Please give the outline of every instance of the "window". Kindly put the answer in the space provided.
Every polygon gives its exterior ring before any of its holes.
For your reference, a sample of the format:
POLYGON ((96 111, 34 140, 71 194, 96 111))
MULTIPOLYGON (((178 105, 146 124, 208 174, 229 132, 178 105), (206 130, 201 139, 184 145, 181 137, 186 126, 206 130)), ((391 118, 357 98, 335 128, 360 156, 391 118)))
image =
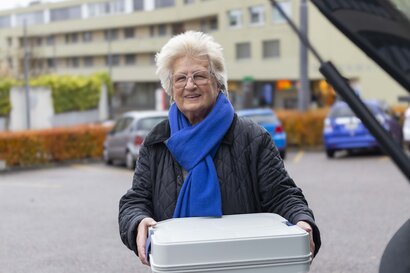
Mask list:
POLYGON ((88 31, 87 32, 83 32, 82 35, 82 41, 85 43, 91 42, 92 40, 92 32, 88 31))
POLYGON ((78 34, 76 33, 69 33, 65 35, 65 42, 66 44, 70 44, 77 43, 78 41, 78 34))
POLYGON ((6 28, 11 26, 11 20, 10 16, 0 16, 0 28, 6 28))
POLYGON ((34 38, 36 46, 41 46, 42 45, 42 41, 43 41, 42 37, 38 37, 34 38))
POLYGON ((113 40, 117 40, 118 38, 118 30, 116 29, 113 29, 109 30, 105 30, 104 32, 104 36, 106 41, 113 40))
POLYGON ((124 38, 127 39, 134 38, 135 34, 135 29, 131 27, 132 28, 125 28, 124 31, 124 38))
POLYGON ((118 66, 120 63, 120 56, 115 54, 116 55, 110 55, 106 56, 106 65, 108 66, 112 65, 110 66, 118 66))
POLYGON ((154 37, 155 35, 155 26, 151 25, 149 28, 150 33, 150 37, 154 37))
POLYGON ((155 0, 154 6, 155 4, 155 9, 160 8, 170 7, 175 6, 175 0, 155 0))
POLYGON ((12 45, 12 37, 7 37, 7 43, 8 47, 11 47, 12 45))
MULTIPOLYGON (((283 23, 287 22, 285 20, 280 13, 276 8, 277 7, 273 7, 272 17, 272 21, 275 23, 283 23)), ((290 17, 291 17, 291 9, 292 9, 290 1, 285 1, 287 2, 280 2, 279 5, 285 13, 287 15, 290 17)))
POLYGON ((44 22, 44 20, 43 11, 37 11, 37 12, 18 14, 17 13, 16 20, 17 18, 16 22, 18 26, 22 26, 24 24, 24 20, 26 22, 27 26, 37 24, 43 24, 44 22))
POLYGON ((263 41, 263 58, 275 58, 280 57, 280 44, 279 40, 270 40, 268 41, 263 41))
POLYGON ((237 43, 236 46, 236 59, 238 60, 245 59, 249 59, 251 56, 251 46, 249 42, 245 42, 247 43, 237 43))
POLYGON ((133 0, 133 10, 135 11, 144 10, 144 0, 133 0))
POLYGON ((241 27, 242 23, 242 11, 238 9, 239 10, 234 10, 228 11, 228 23, 230 27, 241 27))
POLYGON ((151 53, 150 56, 150 64, 155 65, 155 61, 156 53, 154 52, 155 53, 151 53))
POLYGON ((7 61, 9 68, 13 68, 13 61, 12 57, 8 57, 7 60, 7 61))
POLYGON ((92 67, 93 65, 93 57, 89 56, 85 57, 84 57, 83 61, 84 65, 84 67, 92 67))
POLYGON ((249 7, 249 11, 250 23, 252 25, 260 25, 264 24, 264 6, 261 5, 257 6, 249 7))
POLYGON ((177 35, 181 33, 185 32, 185 28, 183 24, 181 23, 176 23, 172 25, 172 35, 177 35))
POLYGON ((206 32, 213 31, 218 29, 218 21, 217 17, 212 17, 214 18, 206 19, 202 20, 201 22, 201 26, 200 28, 202 32, 206 32))
POLYGON ((48 58, 47 60, 47 64, 48 68, 55 68, 56 66, 56 60, 53 58, 48 58))
POLYGON ((113 14, 124 13, 125 11, 125 0, 115 0, 113 1, 96 3, 92 3, 88 4, 88 9, 90 18, 91 17, 95 17, 113 14))
POLYGON ((158 35, 161 36, 165 36, 167 33, 167 29, 165 24, 162 24, 158 25, 158 35))
POLYGON ((125 64, 128 65, 134 65, 136 61, 135 54, 128 54, 126 55, 125 56, 125 64))
POLYGON ((211 18, 209 22, 209 29, 212 30, 218 30, 218 18, 216 17, 212 18, 211 18))
POLYGON ((46 41, 47 45, 54 45, 55 39, 54 40, 54 35, 49 35, 48 37, 47 35, 46 41))
POLYGON ((81 17, 81 7, 80 5, 78 6, 68 7, 64 8, 52 9, 50 11, 50 21, 59 21, 75 19, 80 19, 81 17))
POLYGON ((68 58, 66 61, 67 67, 69 67, 74 68, 79 67, 79 61, 78 57, 74 57, 72 58, 68 58))
POLYGON ((189 4, 193 4, 194 2, 194 0, 184 0, 184 4, 186 5, 189 4))

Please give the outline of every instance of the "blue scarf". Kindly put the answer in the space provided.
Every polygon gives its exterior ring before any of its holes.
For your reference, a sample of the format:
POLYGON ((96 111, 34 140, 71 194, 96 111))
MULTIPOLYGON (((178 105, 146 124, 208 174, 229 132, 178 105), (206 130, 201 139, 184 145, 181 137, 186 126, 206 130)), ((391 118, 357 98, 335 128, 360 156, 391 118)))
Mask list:
POLYGON ((222 217, 222 207, 221 196, 217 174, 213 161, 215 155, 224 136, 228 130, 233 120, 234 112, 232 105, 224 94, 220 93, 213 108, 204 120, 194 125, 190 124, 184 115, 180 112, 175 103, 171 106, 169 113, 169 117, 171 132, 171 137, 167 140, 166 144, 173 156, 177 161, 188 173, 179 194, 173 218, 187 217, 208 216, 222 217))

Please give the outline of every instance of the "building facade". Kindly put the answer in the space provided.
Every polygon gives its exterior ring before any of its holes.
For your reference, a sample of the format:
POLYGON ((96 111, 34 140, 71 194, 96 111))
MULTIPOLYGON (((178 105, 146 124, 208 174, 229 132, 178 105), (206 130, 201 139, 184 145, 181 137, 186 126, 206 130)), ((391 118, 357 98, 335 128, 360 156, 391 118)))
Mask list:
MULTIPOLYGON (((155 54, 170 37, 187 30, 198 30, 209 33, 223 46, 227 66, 231 99, 237 108, 259 105, 269 105, 279 108, 297 108, 299 80, 299 43, 298 38, 270 2, 265 0, 71 0, 57 3, 39 3, 24 7, 0 12, 0 74, 8 74, 18 78, 23 76, 25 44, 30 57, 30 77, 46 73, 65 74, 89 74, 105 70, 111 75, 116 91, 111 104, 116 114, 131 109, 154 109, 158 100, 159 81, 155 73, 155 54), (24 22, 27 26, 25 43, 24 22)), ((383 99, 390 104, 396 104, 405 91, 326 20, 313 5, 309 4, 309 38, 325 60, 331 60, 350 81, 363 98, 383 99)), ((319 64, 310 54, 308 70, 313 106, 331 105, 335 95, 318 70, 319 64)), ((298 24, 300 0, 279 1, 284 11, 298 24)))

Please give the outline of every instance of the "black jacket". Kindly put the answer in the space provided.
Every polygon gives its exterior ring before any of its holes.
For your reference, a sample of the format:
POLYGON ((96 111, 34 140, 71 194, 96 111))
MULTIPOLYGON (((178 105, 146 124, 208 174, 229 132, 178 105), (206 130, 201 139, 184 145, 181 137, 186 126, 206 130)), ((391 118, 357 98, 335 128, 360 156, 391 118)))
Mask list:
MULTIPOLYGON (((319 231, 314 222, 314 217, 301 191, 287 173, 270 134, 258 125, 247 119, 240 118, 235 115, 231 126, 226 134, 214 159, 221 190, 222 202, 222 210, 224 215, 235 214, 265 212, 277 213, 294 224, 302 220, 312 225, 316 248, 315 255, 321 244, 319 231)), ((183 182, 182 168, 174 159, 164 143, 170 136, 169 120, 165 120, 156 126, 145 139, 135 171, 132 187, 120 200, 119 223, 121 238, 125 245, 137 254, 136 237, 138 224, 144 217, 151 217, 157 221, 168 219, 172 217, 179 191, 183 182)))

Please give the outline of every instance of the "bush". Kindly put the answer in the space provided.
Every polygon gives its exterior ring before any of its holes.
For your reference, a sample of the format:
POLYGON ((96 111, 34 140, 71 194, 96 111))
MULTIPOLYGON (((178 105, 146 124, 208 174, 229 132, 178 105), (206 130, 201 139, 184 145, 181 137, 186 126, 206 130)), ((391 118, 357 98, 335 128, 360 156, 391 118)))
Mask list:
POLYGON ((52 92, 53 104, 55 113, 62 113, 72 111, 82 111, 90 109, 94 109, 98 107, 101 90, 101 87, 104 83, 107 87, 109 94, 112 94, 113 90, 111 81, 106 73, 98 73, 91 76, 79 76, 69 75, 63 76, 49 75, 41 76, 38 78, 30 81, 30 85, 39 87, 40 86, 49 87, 52 92))
POLYGON ((14 83, 13 79, 9 79, 5 78, 7 79, 0 79, 0 117, 8 116, 11 110, 10 95, 10 90, 14 83))
MULTIPOLYGON (((62 113, 72 111, 81 111, 98 108, 101 90, 101 86, 105 84, 107 88, 109 95, 112 95, 114 91, 112 83, 107 73, 97 73, 91 76, 70 76, 46 75, 30 80, 30 86, 35 87, 47 87, 51 89, 55 113, 62 113)), ((14 86, 23 86, 24 82, 8 79, 4 79, 0 81, 0 116, 8 116, 11 109, 9 94, 10 94, 10 89, 14 86)))
POLYGON ((104 140, 109 128, 98 126, 76 126, 78 127, 50 129, 46 130, 30 131, 14 133, 0 133, 0 160, 5 160, 8 166, 28 166, 44 164, 54 162, 60 162, 70 160, 93 158, 100 158, 102 155, 104 140))
POLYGON ((306 112, 302 112, 294 110, 275 110, 279 119, 281 120, 284 130, 287 134, 287 141, 289 146, 297 146, 301 147, 312 146, 316 146, 323 145, 322 133, 324 124, 324 120, 329 110, 329 108, 310 110, 306 112))

